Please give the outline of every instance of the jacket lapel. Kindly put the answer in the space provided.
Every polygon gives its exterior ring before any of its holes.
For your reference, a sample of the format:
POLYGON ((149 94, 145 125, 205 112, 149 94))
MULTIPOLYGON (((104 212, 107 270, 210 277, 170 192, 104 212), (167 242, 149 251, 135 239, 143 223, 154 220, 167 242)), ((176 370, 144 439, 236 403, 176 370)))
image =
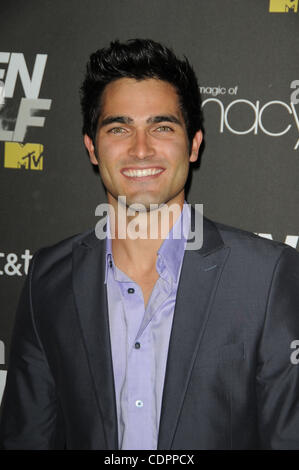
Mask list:
MULTIPOLYGON (((204 217, 203 222, 203 244, 200 250, 185 251, 180 280, 178 289, 172 329, 169 346, 163 394, 158 443, 158 449, 171 449, 173 439, 196 354, 199 348, 215 295, 221 274, 230 249, 224 245, 223 241, 214 223, 208 219, 204 217)), ((194 213, 193 207, 191 212, 193 221, 194 213)))
POLYGON ((73 285, 79 320, 85 345, 87 351, 90 370, 94 383, 98 399, 98 403, 103 422, 107 445, 107 449, 118 449, 117 422, 112 359, 111 352, 106 287, 104 283, 105 255, 105 240, 97 240, 94 231, 73 247, 73 285))
MULTIPOLYGON (((225 246, 221 237, 214 223, 203 217, 203 246, 198 250, 185 251, 178 290, 168 354, 163 394, 158 443, 158 449, 170 449, 193 365, 204 332, 223 267, 229 253, 229 248, 225 246)), ((98 240, 93 231, 73 246, 73 285, 79 320, 89 360, 91 374, 94 382, 106 437, 107 449, 118 449, 118 435, 113 370, 110 339, 106 287, 104 283, 105 273, 105 240, 98 240)), ((191 224, 194 224, 194 208, 191 207, 191 224)))

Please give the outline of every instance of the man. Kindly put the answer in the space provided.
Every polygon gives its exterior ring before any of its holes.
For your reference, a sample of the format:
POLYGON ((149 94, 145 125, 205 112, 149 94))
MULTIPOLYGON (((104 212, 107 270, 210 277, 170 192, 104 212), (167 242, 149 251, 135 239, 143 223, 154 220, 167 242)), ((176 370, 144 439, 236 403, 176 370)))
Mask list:
POLYGON ((202 247, 187 250, 188 235, 193 229, 198 212, 186 204, 184 191, 190 163, 196 161, 202 140, 200 101, 197 80, 187 59, 179 60, 172 51, 153 41, 137 39, 122 44, 117 41, 91 55, 82 89, 82 100, 84 141, 92 163, 98 166, 106 190, 110 211, 105 221, 108 238, 98 237, 94 229, 38 251, 33 258, 17 312, 4 397, 0 435, 2 448, 11 449, 299 449, 299 369, 297 352, 299 333, 299 254, 290 247, 204 218, 202 247), (117 215, 131 207, 138 212, 125 212, 125 230, 140 215, 139 224, 146 236, 150 232, 152 215, 162 208, 170 225, 166 231, 161 217, 157 223, 159 237, 121 237, 117 215), (176 216, 169 210, 179 206, 176 216))

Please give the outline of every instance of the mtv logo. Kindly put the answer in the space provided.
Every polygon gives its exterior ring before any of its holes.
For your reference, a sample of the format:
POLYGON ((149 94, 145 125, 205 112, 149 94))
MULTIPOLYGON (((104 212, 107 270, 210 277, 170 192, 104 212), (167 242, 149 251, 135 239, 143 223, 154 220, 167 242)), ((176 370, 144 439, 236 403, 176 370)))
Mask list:
POLYGON ((43 170, 43 145, 40 144, 28 143, 25 144, 12 142, 5 142, 5 146, 4 167, 25 170, 43 170))
POLYGON ((269 12, 276 12, 280 13, 291 12, 297 13, 298 9, 298 0, 270 0, 269 7, 269 12))

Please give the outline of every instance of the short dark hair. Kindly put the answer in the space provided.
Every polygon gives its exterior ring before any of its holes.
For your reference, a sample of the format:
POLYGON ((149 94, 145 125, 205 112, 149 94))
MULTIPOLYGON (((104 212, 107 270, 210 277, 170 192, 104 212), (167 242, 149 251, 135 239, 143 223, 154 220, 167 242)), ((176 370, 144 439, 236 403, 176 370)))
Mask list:
POLYGON ((111 42, 109 47, 100 49, 91 55, 87 64, 85 77, 80 89, 81 105, 83 117, 83 127, 82 132, 90 137, 94 144, 98 121, 101 111, 101 98, 106 85, 115 80, 122 78, 132 78, 139 80, 154 78, 169 82, 176 88, 178 94, 180 106, 187 130, 190 150, 193 138, 196 132, 202 128, 202 120, 201 101, 198 83, 196 75, 186 56, 182 60, 178 59, 172 50, 159 43, 149 39, 131 39, 123 43, 116 40, 111 42))

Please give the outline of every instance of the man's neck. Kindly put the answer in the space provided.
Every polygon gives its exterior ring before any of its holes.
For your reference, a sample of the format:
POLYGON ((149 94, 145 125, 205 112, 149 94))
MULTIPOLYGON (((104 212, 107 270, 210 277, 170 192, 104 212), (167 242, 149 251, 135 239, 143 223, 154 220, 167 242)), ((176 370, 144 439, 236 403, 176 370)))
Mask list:
POLYGON ((141 276, 149 273, 155 270, 157 253, 162 244, 174 225, 176 221, 180 216, 183 208, 184 200, 184 196, 181 201, 176 201, 164 205, 160 212, 156 211, 150 211, 136 214, 135 216, 125 216, 123 212, 119 220, 119 207, 114 208, 114 220, 110 217, 110 225, 112 229, 112 251, 114 260, 116 265, 121 268, 126 267, 125 271, 129 274, 129 271, 141 276), (119 223, 123 225, 120 228, 119 223))

